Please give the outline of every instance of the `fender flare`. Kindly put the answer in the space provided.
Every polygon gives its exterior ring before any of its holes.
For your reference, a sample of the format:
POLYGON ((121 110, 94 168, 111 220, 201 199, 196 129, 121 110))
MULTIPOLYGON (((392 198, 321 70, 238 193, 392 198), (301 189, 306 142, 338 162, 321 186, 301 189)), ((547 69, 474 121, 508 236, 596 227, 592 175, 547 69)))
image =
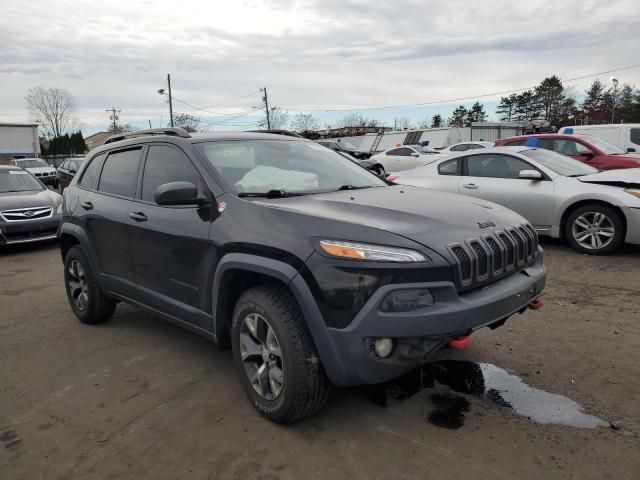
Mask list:
POLYGON ((318 352, 321 361, 329 378, 335 383, 339 383, 339 379, 344 377, 346 373, 339 360, 340 357, 330 336, 329 331, 315 300, 307 284, 294 267, 281 261, 254 255, 241 253, 229 253, 222 258, 218 264, 214 277, 212 295, 213 331, 217 338, 219 333, 224 330, 223 320, 217 316, 218 295, 225 272, 235 269, 259 273, 277 279, 289 288, 300 308, 318 352))
MULTIPOLYGON (((86 233, 80 226, 71 223, 65 222, 61 224, 58 234, 58 238, 60 238, 64 235, 69 235, 77 240, 86 256, 91 264, 92 270, 95 272, 99 272, 95 259, 94 253, 86 233)), ((100 275, 98 275, 98 282, 100 278, 100 275)))

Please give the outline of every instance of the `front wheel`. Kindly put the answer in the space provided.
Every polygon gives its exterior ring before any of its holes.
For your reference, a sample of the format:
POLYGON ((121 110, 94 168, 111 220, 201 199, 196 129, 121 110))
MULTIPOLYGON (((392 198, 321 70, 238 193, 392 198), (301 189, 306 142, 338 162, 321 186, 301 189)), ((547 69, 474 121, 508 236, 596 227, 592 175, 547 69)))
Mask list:
POLYGON ((589 204, 577 209, 570 214, 565 225, 565 235, 573 249, 585 254, 601 255, 611 253, 619 248, 624 240, 624 225, 620 216, 613 208, 599 204, 589 204))
POLYGON ((303 317, 294 299, 286 289, 273 285, 262 285, 248 290, 242 294, 235 307, 231 329, 234 362, 245 392, 257 410, 264 416, 277 423, 292 423, 315 413, 323 407, 329 397, 330 385, 303 317))
POLYGON ((386 173, 384 167, 381 165, 377 164, 372 167, 372 171, 378 175, 379 176, 384 178, 386 173))

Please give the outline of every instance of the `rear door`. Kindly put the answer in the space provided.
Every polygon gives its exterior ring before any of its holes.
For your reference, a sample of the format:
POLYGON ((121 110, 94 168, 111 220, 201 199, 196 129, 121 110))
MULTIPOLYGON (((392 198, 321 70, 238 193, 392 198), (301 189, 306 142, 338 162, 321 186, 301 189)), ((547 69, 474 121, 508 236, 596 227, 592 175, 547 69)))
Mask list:
POLYGON ((163 206, 156 204, 154 194, 158 186, 169 182, 188 181, 208 193, 205 185, 189 157, 179 148, 170 144, 154 143, 148 147, 137 198, 131 203, 128 212, 128 220, 131 238, 131 249, 136 281, 140 292, 141 299, 144 303, 202 328, 210 329, 211 297, 211 280, 217 261, 217 249, 207 238, 213 213, 211 205, 163 206))
POLYGON ((135 282, 132 265, 128 227, 128 215, 129 207, 135 194, 143 147, 135 147, 110 151, 106 156, 102 154, 92 160, 79 182, 79 186, 84 190, 80 195, 77 218, 86 231, 103 285, 107 289, 115 291, 127 296, 134 294, 135 282), (95 175, 96 180, 92 182, 91 177, 95 175), (96 171, 101 172, 97 176, 96 171))
POLYGON ((479 154, 466 156, 463 168, 464 176, 459 180, 459 193, 479 198, 497 203, 515 211, 525 217, 535 228, 543 230, 552 227, 555 203, 553 182, 540 172, 543 176, 543 180, 536 180, 518 179, 518 173, 523 170, 539 170, 527 162, 517 157, 504 154, 479 154))

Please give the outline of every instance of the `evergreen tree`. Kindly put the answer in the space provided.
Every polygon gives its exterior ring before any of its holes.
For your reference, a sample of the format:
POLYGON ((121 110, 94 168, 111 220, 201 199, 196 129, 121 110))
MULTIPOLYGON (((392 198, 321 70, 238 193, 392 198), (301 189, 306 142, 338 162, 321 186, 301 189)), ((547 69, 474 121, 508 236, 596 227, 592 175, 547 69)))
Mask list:
POLYGON ((542 106, 534 91, 532 90, 528 90, 517 94, 513 120, 520 121, 529 121, 540 117, 542 110, 542 106))
POLYGON ((478 102, 476 102, 467 113, 467 117, 465 122, 465 126, 472 126, 472 123, 477 122, 482 122, 486 121, 487 115, 484 109, 484 106, 478 102))
POLYGON ((457 127, 461 127, 465 126, 465 123, 469 112, 464 105, 460 105, 453 111, 452 116, 448 120, 448 126, 457 127))
POLYGON ((517 104, 518 96, 515 92, 507 97, 501 97, 500 103, 496 109, 496 114, 500 115, 500 120, 509 122, 514 119, 516 104, 517 104))
POLYGON ((604 86, 600 80, 596 79, 591 85, 588 90, 585 91, 586 96, 581 106, 582 110, 587 114, 591 114, 598 111, 602 109, 603 96, 604 92, 604 86))
POLYGON ((431 122, 431 128, 438 128, 442 127, 443 123, 443 120, 441 115, 440 114, 436 114, 432 117, 431 122))

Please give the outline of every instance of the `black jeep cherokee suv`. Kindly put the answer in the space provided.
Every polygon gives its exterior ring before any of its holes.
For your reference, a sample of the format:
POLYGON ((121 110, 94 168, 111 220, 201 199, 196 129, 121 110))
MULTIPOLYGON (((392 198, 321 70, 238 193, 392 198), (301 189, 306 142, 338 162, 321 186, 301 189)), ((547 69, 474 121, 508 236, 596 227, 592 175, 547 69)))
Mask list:
POLYGON ((276 422, 292 422, 316 412, 325 404, 331 386, 385 382, 433 359, 447 348, 464 345, 469 334, 480 327, 501 325, 511 315, 539 305, 546 274, 534 229, 519 215, 498 205, 431 190, 393 185, 314 142, 287 136, 254 133, 190 135, 179 128, 112 137, 105 145, 91 152, 65 193, 60 237, 66 289, 72 310, 83 323, 98 323, 108 320, 120 300, 215 340, 220 347, 231 347, 241 382, 251 401, 262 414, 276 422))

